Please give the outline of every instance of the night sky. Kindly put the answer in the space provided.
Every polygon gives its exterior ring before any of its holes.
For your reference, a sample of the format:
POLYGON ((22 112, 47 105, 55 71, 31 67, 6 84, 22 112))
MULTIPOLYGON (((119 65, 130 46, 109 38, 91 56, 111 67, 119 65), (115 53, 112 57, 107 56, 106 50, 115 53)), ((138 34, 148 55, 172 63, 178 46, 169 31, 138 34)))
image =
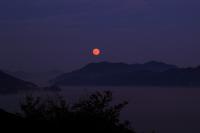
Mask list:
POLYGON ((90 62, 103 61, 121 62, 132 63, 141 63, 152 60, 156 60, 179 65, 180 66, 195 66, 200 65, 199 59, 200 55, 200 0, 0 0, 0 65, 1 69, 23 70, 30 71, 41 71, 55 69, 59 69, 69 71, 73 69, 79 68, 90 62), (92 57, 91 50, 96 47, 102 49, 102 55, 98 57, 92 57))

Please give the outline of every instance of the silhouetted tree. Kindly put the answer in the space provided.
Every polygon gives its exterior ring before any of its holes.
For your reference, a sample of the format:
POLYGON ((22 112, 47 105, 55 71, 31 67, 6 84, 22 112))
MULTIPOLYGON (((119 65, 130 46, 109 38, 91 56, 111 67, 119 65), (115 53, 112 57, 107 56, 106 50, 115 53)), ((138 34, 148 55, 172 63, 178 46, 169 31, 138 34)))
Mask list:
POLYGON ((24 120, 28 120, 32 124, 33 120, 40 120, 45 121, 42 126, 40 124, 39 127, 37 123, 33 126, 42 128, 47 127, 48 130, 56 129, 57 131, 60 130, 76 132, 99 133, 109 132, 120 133, 134 133, 134 131, 129 128, 129 122, 121 122, 119 118, 121 110, 129 103, 126 101, 116 105, 111 105, 112 99, 112 93, 109 91, 105 91, 103 92, 97 92, 88 96, 87 98, 83 99, 71 106, 61 97, 59 97, 55 100, 56 99, 49 99, 44 100, 39 97, 34 98, 33 96, 27 96, 24 103, 21 104, 21 112, 20 116, 24 117, 24 120))
POLYGON ((22 110, 21 116, 25 118, 25 119, 36 120, 53 120, 64 119, 66 114, 70 113, 69 112, 69 107, 66 102, 62 97, 57 97, 57 99, 50 99, 50 98, 43 100, 39 97, 28 96, 25 98, 25 102, 21 104, 21 112, 22 110))

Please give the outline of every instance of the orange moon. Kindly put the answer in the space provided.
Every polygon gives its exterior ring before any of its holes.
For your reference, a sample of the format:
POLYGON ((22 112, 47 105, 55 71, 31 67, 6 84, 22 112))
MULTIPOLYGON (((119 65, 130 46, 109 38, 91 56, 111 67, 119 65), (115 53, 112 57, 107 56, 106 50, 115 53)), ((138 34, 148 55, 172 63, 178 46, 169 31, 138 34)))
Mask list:
POLYGON ((99 56, 101 54, 101 50, 97 48, 95 48, 92 50, 92 54, 95 56, 99 56))

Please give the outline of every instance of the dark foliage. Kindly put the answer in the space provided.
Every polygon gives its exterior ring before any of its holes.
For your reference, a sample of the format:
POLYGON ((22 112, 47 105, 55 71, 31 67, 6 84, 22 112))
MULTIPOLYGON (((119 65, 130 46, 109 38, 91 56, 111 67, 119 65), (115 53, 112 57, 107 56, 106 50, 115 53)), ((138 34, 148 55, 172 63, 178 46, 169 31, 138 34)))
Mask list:
POLYGON ((39 97, 35 98, 31 96, 26 97, 25 102, 21 106, 22 113, 18 114, 23 118, 23 121, 27 123, 24 124, 31 129, 35 130, 39 129, 43 129, 47 131, 51 131, 55 130, 55 131, 75 133, 75 132, 98 133, 112 133, 110 132, 117 133, 134 133, 134 131, 129 128, 129 122, 120 122, 119 117, 120 113, 123 108, 128 102, 124 102, 116 105, 111 105, 112 98, 112 94, 109 90, 104 92, 97 92, 93 94, 73 105, 67 104, 65 100, 61 97, 59 97, 55 100, 49 99, 44 100, 39 97))

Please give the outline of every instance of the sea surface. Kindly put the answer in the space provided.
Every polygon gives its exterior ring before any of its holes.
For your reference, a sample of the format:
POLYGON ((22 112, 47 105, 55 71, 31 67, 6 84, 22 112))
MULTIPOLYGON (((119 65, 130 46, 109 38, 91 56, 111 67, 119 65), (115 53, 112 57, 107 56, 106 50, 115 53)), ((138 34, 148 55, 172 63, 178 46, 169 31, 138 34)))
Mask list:
POLYGON ((4 95, 0 95, 0 108, 4 109, 11 112, 15 112, 19 111, 19 105, 23 100, 25 96, 30 94, 35 95, 54 97, 60 95, 66 98, 69 103, 73 103, 77 101, 81 98, 83 98, 92 93, 98 91, 109 90, 113 92, 114 99, 113 103, 118 103, 125 100, 129 102, 122 112, 121 117, 122 120, 130 120, 132 127, 136 129, 140 133, 151 133, 152 130, 154 130, 158 133, 200 133, 200 88, 162 87, 63 87, 63 90, 60 92, 30 92, 18 94, 4 95))

